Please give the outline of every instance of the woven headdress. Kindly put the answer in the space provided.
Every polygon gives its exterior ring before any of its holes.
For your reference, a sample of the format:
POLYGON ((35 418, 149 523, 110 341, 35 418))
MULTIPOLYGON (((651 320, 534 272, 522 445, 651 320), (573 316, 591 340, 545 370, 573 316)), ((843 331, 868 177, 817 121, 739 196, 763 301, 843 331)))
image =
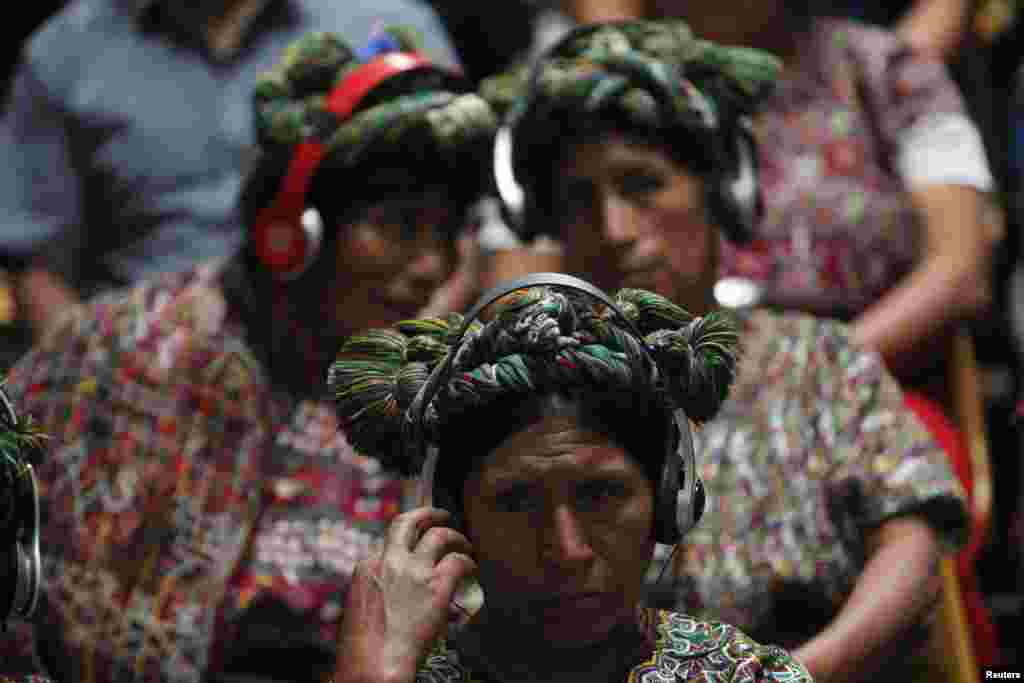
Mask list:
POLYGON ((599 27, 565 43, 538 65, 529 84, 531 68, 520 66, 485 80, 481 86, 481 93, 500 114, 517 108, 553 103, 585 113, 618 107, 640 124, 670 126, 688 118, 698 120, 729 114, 733 116, 751 112, 758 101, 769 92, 781 69, 781 62, 769 53, 745 47, 722 46, 696 37, 685 22, 679 20, 614 22, 599 27), (657 102, 644 87, 645 82, 658 83, 665 92, 671 93, 673 121, 662 121, 657 102), (532 89, 530 102, 524 98, 528 84, 532 89))
POLYGON ((30 418, 19 417, 1 382, 0 385, 0 571, 3 577, 0 581, 0 628, 11 615, 23 619, 30 617, 35 608, 41 583, 41 572, 39 550, 39 503, 37 486, 32 466, 39 464, 43 451, 44 438, 30 418))
POLYGON ((359 163, 378 146, 398 143, 408 130, 423 127, 440 150, 455 151, 476 140, 488 140, 497 124, 494 114, 486 102, 460 84, 454 73, 447 77, 437 68, 432 81, 411 86, 387 82, 381 86, 381 93, 370 92, 348 117, 341 120, 327 108, 327 96, 348 75, 374 58, 391 53, 418 53, 417 41, 409 31, 401 27, 390 27, 381 30, 358 55, 335 34, 322 32, 310 33, 293 43, 277 66, 258 81, 254 91, 254 106, 257 140, 264 152, 286 149, 313 138, 326 146, 325 165, 350 167, 359 163))
POLYGON ((738 337, 732 317, 717 312, 698 319, 661 296, 644 290, 620 289, 613 301, 644 336, 639 339, 626 329, 609 307, 584 294, 546 285, 516 291, 497 302, 495 315, 488 323, 472 322, 461 344, 453 337, 463 324, 462 316, 401 322, 393 328, 373 330, 348 339, 329 371, 328 384, 334 396, 343 428, 356 449, 403 473, 415 473, 423 463, 409 461, 409 452, 402 443, 403 420, 431 373, 457 347, 451 362, 450 380, 438 390, 423 414, 425 433, 434 442, 467 411, 511 394, 550 393, 575 388, 636 392, 646 396, 665 393, 697 423, 712 418, 727 395, 735 371, 738 337))

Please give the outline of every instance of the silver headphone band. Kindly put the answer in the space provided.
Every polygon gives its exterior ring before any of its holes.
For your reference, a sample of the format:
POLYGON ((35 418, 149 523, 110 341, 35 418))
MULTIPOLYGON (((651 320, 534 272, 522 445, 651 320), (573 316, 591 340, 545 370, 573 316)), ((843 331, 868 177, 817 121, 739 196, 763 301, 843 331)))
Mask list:
MULTIPOLYGON (((453 345, 444 361, 435 368, 413 400, 408 412, 408 418, 403 425, 403 438, 408 439, 407 443, 414 445, 423 441, 422 428, 423 415, 445 378, 450 375, 450 368, 470 326, 488 306, 509 293, 534 286, 560 286, 580 291, 596 298, 613 310, 623 321, 634 336, 643 344, 643 336, 635 325, 625 315, 609 296, 598 288, 579 278, 562 273, 540 272, 530 274, 501 283, 486 291, 464 317, 463 324, 456 336, 457 341, 453 345)), ((417 448, 416 461, 424 455, 417 448)))

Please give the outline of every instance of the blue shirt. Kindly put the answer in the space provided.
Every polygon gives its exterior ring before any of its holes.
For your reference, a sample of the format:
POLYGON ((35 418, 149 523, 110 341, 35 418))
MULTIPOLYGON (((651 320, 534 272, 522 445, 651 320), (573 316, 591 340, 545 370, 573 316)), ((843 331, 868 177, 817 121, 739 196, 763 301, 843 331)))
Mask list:
POLYGON ((253 140, 251 92, 258 75, 274 66, 289 42, 311 30, 337 31, 354 49, 362 46, 379 24, 401 23, 418 29, 427 53, 444 63, 455 64, 454 53, 436 16, 418 0, 273 0, 248 28, 241 50, 227 60, 207 51, 197 31, 185 27, 191 3, 166 0, 74 0, 27 40, 0 129, 0 255, 15 263, 41 256, 83 295, 169 271, 181 271, 200 260, 223 257, 243 241, 236 205, 245 158, 253 140), (152 21, 153 12, 164 10, 162 22, 152 21))

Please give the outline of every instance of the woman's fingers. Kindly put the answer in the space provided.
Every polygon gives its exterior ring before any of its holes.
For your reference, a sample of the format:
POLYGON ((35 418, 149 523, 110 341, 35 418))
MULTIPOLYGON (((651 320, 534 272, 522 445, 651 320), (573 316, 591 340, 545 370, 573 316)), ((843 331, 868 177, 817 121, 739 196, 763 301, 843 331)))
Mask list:
POLYGON ((439 508, 421 507, 409 511, 397 516, 393 521, 388 532, 388 547, 398 547, 410 552, 415 548, 421 537, 429 528, 447 521, 451 516, 449 512, 439 508))
POLYGON ((437 565, 437 570, 444 578, 446 590, 454 592, 461 580, 474 576, 477 571, 477 564, 469 555, 454 552, 446 555, 437 565))
POLYGON ((442 558, 451 553, 459 553, 469 556, 473 554, 472 545, 464 535, 449 527, 436 526, 429 529, 423 534, 414 549, 414 554, 428 560, 431 566, 438 564, 442 558))

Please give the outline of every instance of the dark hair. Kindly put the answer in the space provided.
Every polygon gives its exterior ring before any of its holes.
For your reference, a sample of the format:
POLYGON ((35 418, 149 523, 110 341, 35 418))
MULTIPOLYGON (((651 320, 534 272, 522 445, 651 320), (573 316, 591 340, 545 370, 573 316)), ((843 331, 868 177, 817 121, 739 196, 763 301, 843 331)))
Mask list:
POLYGON ((436 475, 437 485, 443 488, 462 513, 462 487, 466 479, 483 464, 489 454, 510 437, 548 417, 567 417, 575 420, 580 427, 606 436, 625 451, 642 468, 655 489, 660 479, 668 440, 673 426, 662 399, 649 392, 632 392, 624 390, 566 387, 555 391, 504 396, 490 403, 469 408, 458 414, 458 424, 487 425, 487 429, 476 430, 472 438, 468 438, 465 430, 441 428, 438 443, 440 454, 436 475))

